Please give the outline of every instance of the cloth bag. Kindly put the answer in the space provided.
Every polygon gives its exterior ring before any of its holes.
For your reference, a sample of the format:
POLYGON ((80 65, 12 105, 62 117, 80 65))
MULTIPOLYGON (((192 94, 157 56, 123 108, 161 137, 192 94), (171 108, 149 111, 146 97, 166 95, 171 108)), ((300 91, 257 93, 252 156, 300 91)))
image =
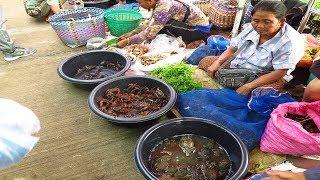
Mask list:
POLYGON ((264 133, 261 140, 260 149, 263 151, 278 154, 305 155, 320 155, 320 133, 310 133, 304 129, 302 125, 295 121, 285 117, 286 114, 289 113, 301 115, 307 115, 312 118, 319 130, 320 126, 320 100, 312 103, 300 102, 296 102, 288 103, 280 105, 272 112, 271 117, 267 125, 264 133))

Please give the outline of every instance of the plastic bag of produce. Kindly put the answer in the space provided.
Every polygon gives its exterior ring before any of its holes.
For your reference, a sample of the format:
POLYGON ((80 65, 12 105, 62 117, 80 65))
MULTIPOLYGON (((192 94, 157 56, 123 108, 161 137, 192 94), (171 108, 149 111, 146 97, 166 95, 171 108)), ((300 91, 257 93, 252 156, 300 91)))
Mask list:
POLYGON ((171 53, 163 53, 165 52, 160 53, 156 51, 153 51, 145 54, 139 58, 137 58, 135 64, 138 69, 145 72, 149 72, 154 70, 159 67, 163 67, 171 64, 175 64, 180 62, 184 59, 185 55, 183 49, 179 49, 175 51, 174 51, 171 53))
POLYGON ((299 62, 298 61, 297 67, 310 68, 311 64, 312 66, 313 61, 317 56, 316 57, 317 52, 319 55, 320 49, 320 40, 318 40, 313 36, 310 34, 303 34, 304 40, 305 51, 304 55, 299 62))
POLYGON ((156 38, 151 41, 149 45, 150 51, 153 51, 159 53, 170 53, 174 51, 178 51, 179 49, 184 47, 184 45, 179 39, 179 38, 174 37, 166 35, 167 34, 160 34, 156 36, 156 38))
POLYGON ((22 160, 26 155, 32 149, 39 139, 40 138, 30 135, 36 133, 40 130, 40 123, 38 119, 34 113, 29 109, 19 104, 14 101, 7 99, 0 98, 0 169, 7 167, 22 160))
POLYGON ((178 38, 172 37, 165 34, 160 34, 153 40, 152 40, 150 44, 145 45, 143 45, 148 47, 148 52, 136 58, 136 64, 137 68, 141 70, 141 71, 148 72, 152 71, 159 67, 163 67, 164 66, 181 62, 185 57, 186 55, 184 51, 184 47, 182 47, 181 43, 178 38))
POLYGON ((272 112, 271 116, 261 140, 260 149, 263 151, 278 154, 305 155, 320 155, 320 130, 319 132, 320 124, 320 101, 311 103, 301 102, 288 103, 280 105, 272 112))

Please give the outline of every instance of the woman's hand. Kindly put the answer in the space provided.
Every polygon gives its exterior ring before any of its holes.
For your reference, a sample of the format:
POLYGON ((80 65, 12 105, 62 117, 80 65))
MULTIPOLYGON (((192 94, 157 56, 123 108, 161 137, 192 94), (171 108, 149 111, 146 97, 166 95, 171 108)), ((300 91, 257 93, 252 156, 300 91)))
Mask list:
POLYGON ((129 33, 126 33, 120 36, 119 39, 122 40, 127 39, 132 36, 133 33, 131 32, 127 32, 129 33))
POLYGON ((129 43, 129 39, 126 39, 122 40, 117 43, 117 47, 122 48, 128 45, 129 43))
POLYGON ((248 84, 245 84, 237 89, 236 91, 238 94, 245 95, 245 96, 249 95, 254 88, 256 88, 250 83, 246 83, 248 84))
POLYGON ((212 77, 214 77, 216 72, 217 71, 221 64, 219 60, 217 58, 208 68, 207 70, 208 74, 212 77))
POLYGON ((270 176, 269 177, 262 179, 265 180, 305 180, 305 177, 303 173, 295 173, 288 171, 271 171, 266 173, 270 176))

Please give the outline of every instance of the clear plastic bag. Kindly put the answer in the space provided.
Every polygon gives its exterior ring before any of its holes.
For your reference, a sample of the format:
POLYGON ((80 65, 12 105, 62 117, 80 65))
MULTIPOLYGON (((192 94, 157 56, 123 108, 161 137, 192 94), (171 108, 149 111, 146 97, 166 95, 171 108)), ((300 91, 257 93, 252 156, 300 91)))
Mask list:
POLYGON ((36 115, 29 109, 12 100, 0 98, 0 169, 7 167, 13 164, 18 162, 24 158, 28 152, 30 152, 34 145, 38 142, 39 138, 31 135, 37 133, 40 129, 40 123, 36 115))
POLYGON ((142 58, 153 57, 157 56, 163 58, 159 58, 159 60, 154 63, 147 65, 143 63, 143 59, 139 58, 136 59, 136 65, 138 69, 145 72, 149 72, 159 67, 163 67, 164 66, 181 62, 185 57, 185 54, 183 45, 179 39, 179 38, 172 37, 165 34, 160 34, 148 45, 149 51, 148 53, 144 54, 142 58))

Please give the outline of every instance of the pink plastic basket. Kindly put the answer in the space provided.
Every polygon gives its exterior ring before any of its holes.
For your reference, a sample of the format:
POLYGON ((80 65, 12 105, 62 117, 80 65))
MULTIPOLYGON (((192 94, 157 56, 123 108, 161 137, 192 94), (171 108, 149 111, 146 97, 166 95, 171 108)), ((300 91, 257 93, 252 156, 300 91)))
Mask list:
POLYGON ((49 21, 53 29, 54 29, 61 40, 63 42, 68 46, 73 48, 85 45, 90 38, 94 37, 98 37, 105 38, 105 29, 104 14, 104 10, 97 8, 83 8, 75 10, 65 10, 58 13, 50 17, 49 21))

